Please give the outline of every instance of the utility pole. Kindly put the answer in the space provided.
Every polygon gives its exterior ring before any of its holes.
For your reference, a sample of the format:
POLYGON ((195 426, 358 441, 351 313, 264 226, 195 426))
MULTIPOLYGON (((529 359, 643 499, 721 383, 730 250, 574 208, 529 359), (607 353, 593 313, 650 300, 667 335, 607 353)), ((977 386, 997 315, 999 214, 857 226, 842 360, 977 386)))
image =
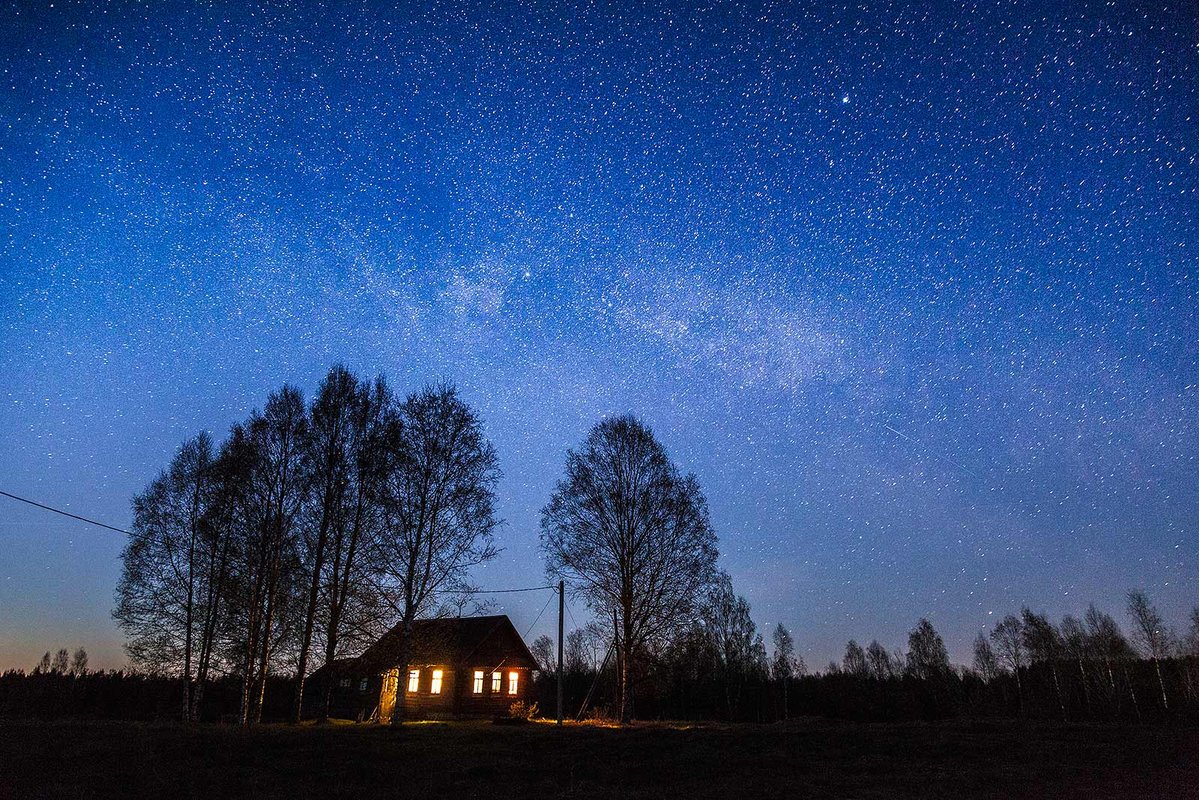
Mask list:
POLYGON ((557 696, 557 725, 561 726, 563 722, 563 656, 564 618, 564 580, 560 580, 558 588, 559 594, 558 633, 557 696))

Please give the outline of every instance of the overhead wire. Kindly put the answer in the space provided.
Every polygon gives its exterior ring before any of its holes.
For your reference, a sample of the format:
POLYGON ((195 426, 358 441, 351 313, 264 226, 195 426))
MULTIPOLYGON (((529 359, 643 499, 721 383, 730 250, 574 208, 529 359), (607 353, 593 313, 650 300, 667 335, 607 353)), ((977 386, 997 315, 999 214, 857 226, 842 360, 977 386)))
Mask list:
POLYGON ((102 528, 137 538, 139 534, 86 517, 1 490, 0 495, 45 510, 102 528))

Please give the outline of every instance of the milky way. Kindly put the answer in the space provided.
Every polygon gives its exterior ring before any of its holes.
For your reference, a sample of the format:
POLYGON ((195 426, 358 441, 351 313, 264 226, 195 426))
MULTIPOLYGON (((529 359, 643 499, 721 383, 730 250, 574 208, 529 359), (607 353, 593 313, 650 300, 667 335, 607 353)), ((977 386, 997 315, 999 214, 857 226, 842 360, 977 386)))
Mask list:
MULTIPOLYGON (((336 360, 406 388, 448 377, 478 410, 503 460, 501 557, 476 577, 492 587, 543 583, 536 524, 565 454, 603 414, 639 413, 707 491, 726 567, 762 626, 786 622, 810 663, 823 664, 851 637, 898 646, 921 615, 929 617, 961 661, 974 634, 1024 603, 1057 617, 1095 602, 1119 615, 1126 590, 1143 586, 1176 624, 1199 598, 1198 309, 1195 253, 1199 243, 1199 42, 1193 8, 1139 10, 1096 3, 594 5, 135 4, 42 2, 9 5, 0 39, 0 488, 126 526, 130 499, 164 464, 182 439, 204 428, 220 434, 285 381, 309 391, 336 360)), ((108 618, 121 538, 5 502, 0 508, 0 667, 30 667, 43 650, 85 643, 100 667, 120 663, 120 635, 108 618)), ((517 595, 501 604, 525 630, 544 600, 517 595)))

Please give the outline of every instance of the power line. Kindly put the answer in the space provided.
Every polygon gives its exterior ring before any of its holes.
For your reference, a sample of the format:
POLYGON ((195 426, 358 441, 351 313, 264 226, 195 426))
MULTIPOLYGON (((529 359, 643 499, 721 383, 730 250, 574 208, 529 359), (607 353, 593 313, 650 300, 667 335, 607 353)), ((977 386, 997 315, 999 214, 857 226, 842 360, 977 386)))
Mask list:
MULTIPOLYGON (((0 495, 24 503, 89 524, 136 538, 140 538, 139 534, 92 519, 1 490, 0 495)), ((542 586, 496 589, 488 590, 474 590, 471 594, 485 594, 516 593, 538 591, 551 589, 557 590, 557 585, 544 585, 542 586)))
POLYGON ((522 638, 527 639, 529 634, 539 621, 541 617, 549 606, 549 604, 553 601, 554 597, 551 595, 533 622, 528 628, 522 638))
POLYGON ((550 589, 558 590, 556 585, 548 585, 542 586, 519 588, 514 588, 487 590, 472 590, 471 594, 514 593, 536 591, 550 589))
POLYGON ((80 521, 116 532, 137 538, 138 535, 127 530, 110 525, 57 508, 47 505, 0 490, 0 495, 55 513, 80 521))

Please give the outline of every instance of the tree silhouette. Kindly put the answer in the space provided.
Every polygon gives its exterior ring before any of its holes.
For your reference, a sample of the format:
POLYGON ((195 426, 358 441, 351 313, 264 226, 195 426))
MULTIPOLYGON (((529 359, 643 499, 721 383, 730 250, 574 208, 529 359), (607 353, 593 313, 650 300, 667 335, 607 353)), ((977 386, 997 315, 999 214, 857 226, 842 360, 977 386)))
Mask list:
MULTIPOLYGON (((413 622, 433 608, 444 593, 465 590, 468 570, 495 557, 492 533, 499 523, 494 513, 494 488, 500 476, 496 451, 485 436, 480 422, 452 385, 429 386, 409 396, 388 423, 382 455, 381 510, 385 530, 373 555, 388 603, 396 613, 403 632, 397 666, 401 675, 407 674, 413 622)), ((405 711, 405 692, 399 692, 392 722, 401 725, 405 711)))
POLYGON ((679 623, 688 618, 713 573, 717 550, 705 499, 694 476, 682 476, 650 429, 634 416, 623 416, 596 424, 579 450, 568 451, 565 474, 542 513, 541 542, 549 575, 566 579, 599 617, 612 622, 617 656, 617 705, 620 721, 630 720, 633 711, 631 693, 636 658, 647 646, 667 637, 679 623))
POLYGON ((79 647, 74 652, 70 668, 70 674, 77 677, 81 677, 87 674, 88 670, 88 656, 84 647, 79 647))
POLYGON ((1161 615, 1142 590, 1129 591, 1127 608, 1129 615, 1133 622, 1133 638, 1143 656, 1151 660, 1154 667, 1159 686, 1163 708, 1168 709, 1169 704, 1160 661, 1169 656, 1172 645, 1173 635, 1165 625, 1161 615))
POLYGON ((847 644, 845 653, 842 662, 844 672, 859 677, 864 677, 869 674, 869 670, 864 650, 856 641, 851 639, 847 644))
POLYGON ((213 582, 212 564, 220 547, 210 523, 217 483, 213 447, 208 434, 202 433, 182 444, 167 469, 134 499, 134 534, 122 554, 122 575, 116 590, 116 607, 112 613, 127 636, 125 649, 134 665, 175 674, 182 678, 182 718, 192 717, 198 644, 211 621, 220 587, 213 582))
POLYGON ((941 678, 948 674, 950 668, 947 650, 941 637, 935 630, 929 620, 922 618, 915 629, 910 632, 908 642, 907 669, 909 673, 923 679, 941 678))
POLYGON ((548 635, 542 634, 535 639, 530 648, 539 670, 546 673, 553 673, 556 669, 556 654, 553 640, 548 635))
POLYGON ((989 641, 983 634, 979 632, 973 643, 973 667, 986 682, 993 680, 1000 672, 999 663, 989 641))

